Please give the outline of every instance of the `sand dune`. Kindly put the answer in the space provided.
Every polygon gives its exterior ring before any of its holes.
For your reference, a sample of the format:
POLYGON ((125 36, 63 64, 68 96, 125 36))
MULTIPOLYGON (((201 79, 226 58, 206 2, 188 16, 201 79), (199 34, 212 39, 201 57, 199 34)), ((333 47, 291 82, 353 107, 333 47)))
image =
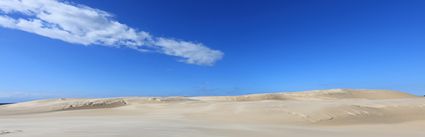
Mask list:
POLYGON ((395 91, 375 90, 332 89, 334 90, 321 90, 301 92, 257 94, 238 96, 183 97, 132 97, 93 99, 59 99, 41 100, 0 106, 0 131, 7 131, 15 130, 24 132, 12 134, 8 132, 8 136, 32 136, 36 137, 65 136, 177 136, 280 136, 284 135, 301 136, 350 136, 346 134, 369 136, 395 136, 399 135, 424 136, 418 125, 425 127, 425 98, 395 91), (398 126, 402 128, 388 131, 384 131, 398 126), (369 130, 374 127, 380 130, 369 130))
POLYGON ((272 100, 321 100, 338 99, 336 100, 345 99, 351 99, 355 98, 364 99, 385 99, 408 98, 412 98, 416 97, 416 96, 401 92, 396 91, 380 90, 363 90, 341 89, 333 89, 329 90, 318 90, 302 92, 282 93, 258 94, 238 96, 203 97, 199 97, 196 99, 205 100, 228 101, 249 101, 272 100))

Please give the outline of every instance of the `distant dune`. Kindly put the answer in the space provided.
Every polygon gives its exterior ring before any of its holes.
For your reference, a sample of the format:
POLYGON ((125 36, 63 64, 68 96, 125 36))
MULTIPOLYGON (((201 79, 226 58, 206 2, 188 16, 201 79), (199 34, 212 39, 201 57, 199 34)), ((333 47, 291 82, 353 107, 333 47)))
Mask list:
POLYGON ((281 136, 285 135, 292 136, 395 136, 407 135, 421 137, 425 134, 420 127, 425 127, 425 98, 396 91, 374 90, 331 89, 333 90, 320 90, 300 92, 257 94, 238 96, 175 97, 133 97, 90 99, 60 99, 40 100, 0 106, 0 131, 21 131, 7 135, 36 137, 71 136, 97 136, 101 137, 108 136, 197 136, 281 136))

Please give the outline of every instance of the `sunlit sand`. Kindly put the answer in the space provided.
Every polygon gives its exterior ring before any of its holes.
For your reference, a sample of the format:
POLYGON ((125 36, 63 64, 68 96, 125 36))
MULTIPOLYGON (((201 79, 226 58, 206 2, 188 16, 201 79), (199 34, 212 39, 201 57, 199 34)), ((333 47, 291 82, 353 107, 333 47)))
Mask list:
POLYGON ((301 92, 260 94, 237 96, 195 97, 134 97, 91 99, 55 99, 34 101, 0 106, 0 136, 11 137, 141 137, 252 137, 280 137, 284 136, 301 137, 395 137, 405 136, 412 137, 423 137, 425 133, 423 129, 425 125, 425 98, 394 91, 333 89, 301 92))

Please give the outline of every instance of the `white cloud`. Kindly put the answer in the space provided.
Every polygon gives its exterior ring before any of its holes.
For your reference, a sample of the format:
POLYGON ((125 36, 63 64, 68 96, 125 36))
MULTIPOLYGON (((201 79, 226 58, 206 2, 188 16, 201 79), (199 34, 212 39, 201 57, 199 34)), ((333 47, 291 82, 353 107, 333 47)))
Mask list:
POLYGON ((0 26, 7 28, 16 29, 71 43, 85 45, 98 45, 114 47, 125 47, 141 51, 153 51, 173 56, 180 57, 182 62, 200 65, 212 65, 217 61, 221 59, 224 54, 220 51, 211 49, 200 43, 197 43, 166 38, 155 37, 146 32, 137 30, 119 22, 113 19, 111 15, 107 12, 92 8, 83 5, 71 4, 67 2, 56 0, 0 0, 0 26))

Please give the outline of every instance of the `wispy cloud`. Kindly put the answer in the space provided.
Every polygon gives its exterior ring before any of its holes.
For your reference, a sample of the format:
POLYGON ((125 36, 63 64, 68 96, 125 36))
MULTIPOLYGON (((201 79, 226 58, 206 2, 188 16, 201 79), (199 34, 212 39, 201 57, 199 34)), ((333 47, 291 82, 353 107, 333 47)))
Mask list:
POLYGON ((114 47, 125 47, 137 50, 142 52, 147 51, 151 51, 173 56, 180 57, 180 61, 191 64, 204 65, 212 65, 223 57, 223 52, 211 49, 200 43, 193 42, 153 36, 147 32, 142 31, 132 28, 113 19, 112 15, 107 12, 97 9, 82 5, 75 4, 59 0, 0 0, 0 26, 7 28, 16 29, 71 43, 85 45, 98 45, 114 47))

